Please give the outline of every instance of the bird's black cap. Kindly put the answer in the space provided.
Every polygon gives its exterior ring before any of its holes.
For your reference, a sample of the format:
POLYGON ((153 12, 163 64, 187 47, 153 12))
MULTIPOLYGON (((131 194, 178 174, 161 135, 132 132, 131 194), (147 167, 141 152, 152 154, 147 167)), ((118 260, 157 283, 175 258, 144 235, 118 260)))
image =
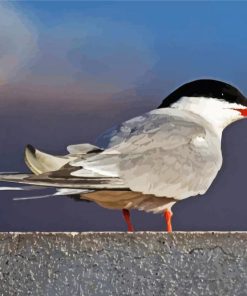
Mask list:
POLYGON ((247 100, 245 96, 235 87, 231 85, 224 82, 210 79, 199 79, 201 80, 196 80, 185 84, 181 86, 164 99, 162 103, 158 108, 163 108, 170 107, 173 103, 177 102, 180 98, 185 96, 192 97, 203 97, 214 98, 227 101, 231 103, 237 103, 242 105, 247 106, 247 100))

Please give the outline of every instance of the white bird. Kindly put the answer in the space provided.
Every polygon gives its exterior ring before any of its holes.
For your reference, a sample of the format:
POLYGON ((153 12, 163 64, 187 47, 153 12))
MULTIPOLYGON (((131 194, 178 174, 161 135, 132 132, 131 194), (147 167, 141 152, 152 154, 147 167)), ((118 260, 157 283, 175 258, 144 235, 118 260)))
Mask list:
POLYGON ((221 140, 223 129, 230 124, 247 116, 247 100, 238 89, 226 83, 220 81, 203 79, 190 82, 181 86, 167 97, 158 108, 147 113, 124 122, 116 128, 109 131, 102 135, 101 140, 106 143, 106 149, 88 144, 68 145, 68 154, 64 156, 55 156, 44 153, 28 145, 25 152, 25 162, 34 174, 12 174, 0 175, 0 181, 7 181, 38 186, 55 187, 58 191, 53 195, 77 195, 81 199, 92 201, 106 208, 123 210, 124 217, 127 223, 129 232, 134 230, 130 220, 129 209, 137 209, 157 213, 163 212, 167 223, 167 230, 172 231, 171 219, 172 215, 171 207, 177 202, 192 196, 205 194, 215 178, 222 165, 221 140))

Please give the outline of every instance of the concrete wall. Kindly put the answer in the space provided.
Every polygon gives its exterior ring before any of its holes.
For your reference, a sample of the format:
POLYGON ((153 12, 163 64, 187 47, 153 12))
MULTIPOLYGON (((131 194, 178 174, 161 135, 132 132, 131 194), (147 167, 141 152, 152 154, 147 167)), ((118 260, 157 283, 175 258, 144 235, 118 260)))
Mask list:
POLYGON ((0 233, 0 295, 33 295, 47 295, 51 296, 60 295, 68 296, 85 295, 149 295, 208 295, 243 295, 247 295, 247 233, 176 233, 170 234, 158 232, 138 232, 136 233, 0 233))

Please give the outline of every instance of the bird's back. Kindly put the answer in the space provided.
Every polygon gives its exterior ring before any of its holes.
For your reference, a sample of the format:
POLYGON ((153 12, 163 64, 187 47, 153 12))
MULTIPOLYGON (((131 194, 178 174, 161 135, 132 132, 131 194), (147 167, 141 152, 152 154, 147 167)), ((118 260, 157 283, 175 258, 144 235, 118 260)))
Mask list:
MULTIPOLYGON (((115 130, 112 130, 108 136, 108 148, 102 153, 89 159, 85 165, 89 169, 96 171, 100 167, 100 173, 112 174, 121 177, 129 188, 134 191, 161 196, 182 199, 191 196, 205 193, 208 188, 211 184, 222 164, 222 160, 219 136, 214 131, 210 125, 204 119, 197 115, 187 111, 170 108, 166 108, 153 111, 125 122, 115 130), (112 161, 115 166, 110 166, 112 161)), ((107 133, 103 136, 107 139, 107 133)))

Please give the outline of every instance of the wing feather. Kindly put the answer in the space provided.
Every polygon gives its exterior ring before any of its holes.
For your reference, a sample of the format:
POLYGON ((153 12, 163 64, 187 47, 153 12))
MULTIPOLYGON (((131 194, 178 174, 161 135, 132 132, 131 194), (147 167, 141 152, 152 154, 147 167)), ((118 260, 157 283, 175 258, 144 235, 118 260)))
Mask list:
MULTIPOLYGON (((209 124, 200 117, 189 112, 173 109, 157 110, 123 123, 115 133, 111 132, 113 135, 109 143, 109 148, 97 155, 88 158, 84 160, 74 161, 70 164, 74 166, 78 165, 86 169, 108 176, 120 177, 132 191, 141 192, 145 194, 152 194, 156 196, 163 196, 180 199, 199 194, 203 194, 211 184, 217 173, 221 165, 221 153, 220 142, 217 135, 210 130, 209 124)), ((83 176, 83 170, 78 170, 71 173, 75 176, 83 176)))
POLYGON ((97 178, 86 178, 80 177, 82 178, 72 177, 68 178, 60 177, 54 177, 49 173, 39 174, 41 175, 23 174, 0 175, 0 181, 17 183, 31 185, 47 187, 63 188, 82 189, 90 189, 94 190, 95 189, 99 190, 104 189, 128 189, 124 184, 123 180, 119 178, 109 178, 105 177, 97 178))
POLYGON ((111 132, 107 149, 103 151, 98 147, 87 144, 69 146, 68 150, 73 154, 61 157, 51 156, 36 150, 34 154, 29 148, 27 162, 32 171, 38 175, 17 174, 13 175, 0 175, 0 181, 4 181, 39 186, 74 189, 102 190, 106 189, 113 190, 130 190, 161 197, 180 199, 203 193, 208 189, 216 175, 222 163, 220 142, 219 137, 210 130, 209 124, 200 117, 189 112, 170 108, 153 111, 124 123, 116 130, 111 132))

